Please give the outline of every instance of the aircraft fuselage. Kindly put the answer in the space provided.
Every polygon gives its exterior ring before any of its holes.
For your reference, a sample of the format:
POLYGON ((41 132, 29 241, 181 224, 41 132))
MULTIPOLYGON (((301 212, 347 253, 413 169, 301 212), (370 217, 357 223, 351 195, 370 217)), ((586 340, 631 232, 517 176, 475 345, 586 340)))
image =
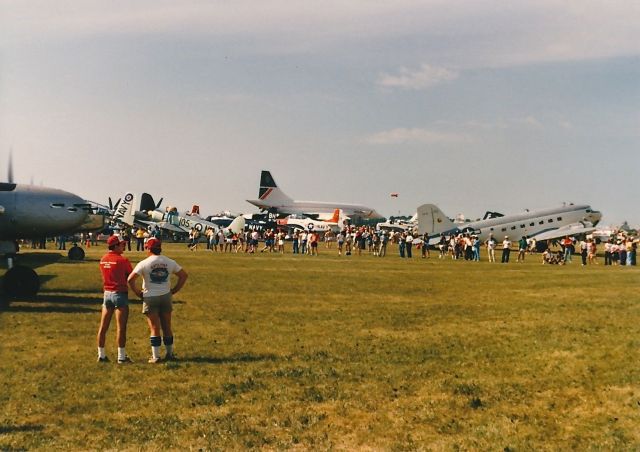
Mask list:
POLYGON ((23 238, 36 238, 73 232, 79 228, 87 218, 89 214, 86 201, 74 194, 58 189, 9 183, 0 183, 0 240, 13 240, 23 238))

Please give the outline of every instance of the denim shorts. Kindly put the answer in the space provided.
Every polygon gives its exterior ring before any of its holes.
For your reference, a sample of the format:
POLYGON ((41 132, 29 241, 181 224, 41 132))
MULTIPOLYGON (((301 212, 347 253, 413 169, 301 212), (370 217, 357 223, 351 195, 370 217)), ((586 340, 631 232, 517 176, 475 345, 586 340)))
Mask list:
POLYGON ((128 292, 120 292, 104 291, 103 306, 109 309, 125 307, 128 306, 128 292))

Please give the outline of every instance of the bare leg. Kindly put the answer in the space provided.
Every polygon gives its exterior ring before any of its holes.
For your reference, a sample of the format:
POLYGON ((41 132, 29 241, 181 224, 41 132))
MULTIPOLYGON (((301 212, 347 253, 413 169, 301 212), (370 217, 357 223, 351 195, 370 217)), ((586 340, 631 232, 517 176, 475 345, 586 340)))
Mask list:
POLYGON ((110 309, 103 306, 102 311, 101 320, 97 336, 97 343, 98 347, 104 347, 106 340, 106 334, 108 330, 112 317, 114 309, 110 309))
POLYGON ((117 339, 118 347, 126 347, 127 329, 127 325, 129 313, 129 306, 125 306, 117 309, 116 310, 117 339))

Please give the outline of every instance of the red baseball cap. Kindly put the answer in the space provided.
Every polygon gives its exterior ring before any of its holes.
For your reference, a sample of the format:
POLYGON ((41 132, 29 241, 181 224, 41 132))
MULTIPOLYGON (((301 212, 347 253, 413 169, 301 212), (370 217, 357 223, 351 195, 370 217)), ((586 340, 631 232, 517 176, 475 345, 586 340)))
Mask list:
POLYGON ((119 239, 121 238, 116 235, 111 235, 107 240, 107 244, 110 248, 112 246, 119 245, 120 243, 124 243, 125 242, 119 239))
POLYGON ((156 238, 149 238, 145 244, 145 248, 148 249, 160 249, 161 247, 161 240, 156 238))

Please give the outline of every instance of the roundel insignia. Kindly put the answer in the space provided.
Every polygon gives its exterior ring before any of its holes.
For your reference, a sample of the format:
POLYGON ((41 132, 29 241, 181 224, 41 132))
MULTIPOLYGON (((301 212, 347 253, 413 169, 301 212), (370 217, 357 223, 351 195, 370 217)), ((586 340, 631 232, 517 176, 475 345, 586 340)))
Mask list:
POLYGON ((131 193, 127 193, 124 198, 124 201, 127 202, 131 202, 133 199, 133 194, 131 193))
POLYGON ((308 223, 307 228, 307 229, 311 231, 312 230, 314 226, 313 227, 313 223, 308 223))
POLYGON ((201 223, 196 223, 194 226, 194 227, 198 232, 202 232, 203 227, 201 223))

